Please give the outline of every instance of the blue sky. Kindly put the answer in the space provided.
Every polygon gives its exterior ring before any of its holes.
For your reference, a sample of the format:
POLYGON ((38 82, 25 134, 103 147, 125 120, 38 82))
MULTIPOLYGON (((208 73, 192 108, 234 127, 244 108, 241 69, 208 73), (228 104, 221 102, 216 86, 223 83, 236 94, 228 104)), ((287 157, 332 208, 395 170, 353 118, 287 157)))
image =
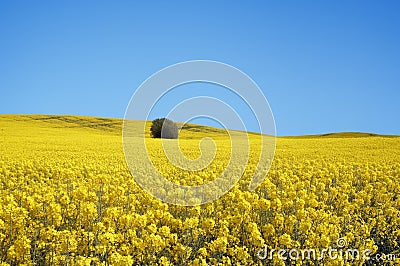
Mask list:
POLYGON ((400 135, 399 103, 400 85, 400 1, 271 1, 248 3, 244 1, 146 1, 142 3, 115 1, 0 1, 0 113, 26 113, 90 115, 110 117, 123 117, 126 107, 133 92, 144 80, 157 71, 172 64, 188 60, 205 59, 227 63, 244 71, 260 86, 268 100, 274 115, 278 135, 294 135, 346 131, 360 131, 400 135))

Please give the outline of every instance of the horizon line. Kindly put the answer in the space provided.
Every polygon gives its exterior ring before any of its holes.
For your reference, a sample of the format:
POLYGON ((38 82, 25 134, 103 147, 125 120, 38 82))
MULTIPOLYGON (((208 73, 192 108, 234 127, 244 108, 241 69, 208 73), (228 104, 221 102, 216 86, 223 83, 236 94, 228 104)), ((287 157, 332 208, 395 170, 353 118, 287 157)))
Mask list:
MULTIPOLYGON (((303 138, 312 137, 341 137, 338 135, 351 134, 357 134, 360 136, 351 136, 354 137, 400 137, 400 135, 394 134, 385 134, 373 132, 355 131, 349 130, 351 131, 338 131, 328 132, 314 133, 310 133, 299 135, 278 135, 277 133, 275 137, 286 138, 290 138, 305 137, 303 138)), ((66 114, 68 113, 56 114, 32 113, 0 113, 0 116, 4 115, 9 116, 7 115, 26 116, 36 116, 34 115, 41 116, 39 115, 46 116, 62 116, 83 117, 103 118, 110 119, 125 120, 124 118, 120 117, 104 116, 96 115, 66 114)), ((207 127, 222 129, 217 127, 203 124, 193 124, 202 126, 207 127)), ((251 134, 260 134, 260 132, 250 131, 244 131, 251 134)), ((152 120, 137 119, 133 119, 139 121, 150 121, 152 120)), ((229 130, 239 131, 241 130, 230 129, 229 130)), ((173 121, 179 123, 184 123, 179 121, 173 121)), ((351 137, 350 135, 346 137, 351 137)))

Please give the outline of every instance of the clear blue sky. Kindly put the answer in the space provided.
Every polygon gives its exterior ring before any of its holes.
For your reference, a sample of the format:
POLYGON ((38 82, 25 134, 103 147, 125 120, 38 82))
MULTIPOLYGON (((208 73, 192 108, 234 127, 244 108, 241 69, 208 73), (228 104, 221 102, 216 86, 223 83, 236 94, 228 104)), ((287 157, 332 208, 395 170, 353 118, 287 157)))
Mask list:
POLYGON ((171 64, 194 59, 206 59, 224 62, 239 68, 251 77, 261 87, 269 102, 275 118, 278 135, 296 135, 329 132, 350 131, 359 131, 392 134, 400 134, 400 50, 400 1, 270 1, 254 3, 243 1, 143 1, 139 3, 115 1, 0 1, 0 113, 78 114, 111 117, 123 117, 125 109, 133 92, 151 74, 171 64))

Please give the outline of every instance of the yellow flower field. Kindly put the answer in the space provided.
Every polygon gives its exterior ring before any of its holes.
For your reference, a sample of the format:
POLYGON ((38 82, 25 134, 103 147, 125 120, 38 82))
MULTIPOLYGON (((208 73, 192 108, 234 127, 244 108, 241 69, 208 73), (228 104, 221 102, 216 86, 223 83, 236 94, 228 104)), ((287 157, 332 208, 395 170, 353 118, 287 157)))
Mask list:
MULTIPOLYGON (((150 196, 139 187, 127 168, 122 147, 121 120, 84 117, 33 115, 0 115, 0 265, 286 265, 368 265, 388 263, 393 266, 400 263, 400 138, 347 133, 335 135, 292 138, 277 138, 277 147, 274 161, 266 179, 254 192, 247 191, 256 162, 252 154, 244 175, 233 189, 216 201, 195 207, 186 207, 167 204, 150 196), (372 251, 370 260, 342 256, 337 258, 282 259, 275 252, 271 258, 259 259, 259 249, 317 249, 317 257, 322 249, 336 246, 338 238, 344 240, 347 248, 372 251), (381 261, 376 260, 375 254, 391 254, 397 257, 381 261)), ((165 157, 160 156, 160 140, 146 139, 147 144, 155 153, 150 155, 157 169, 173 181, 187 185, 201 184, 212 179, 223 171, 229 159, 228 137, 224 131, 203 127, 182 129, 179 144, 187 158, 200 157, 199 140, 205 137, 213 138, 217 147, 216 156, 210 167, 194 176, 169 165, 165 157)), ((256 153, 257 134, 251 134, 252 153, 256 153)))

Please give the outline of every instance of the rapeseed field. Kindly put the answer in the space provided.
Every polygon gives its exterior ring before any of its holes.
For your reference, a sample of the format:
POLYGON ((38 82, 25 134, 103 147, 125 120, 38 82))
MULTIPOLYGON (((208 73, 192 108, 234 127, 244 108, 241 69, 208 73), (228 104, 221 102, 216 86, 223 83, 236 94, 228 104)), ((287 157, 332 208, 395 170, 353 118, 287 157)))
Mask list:
MULTIPOLYGON (((29 115, 0 115, 0 265, 347 265, 400 264, 400 138, 396 137, 352 133, 294 138, 278 137, 274 161, 264 182, 255 191, 249 191, 248 187, 256 161, 258 134, 250 134, 250 140, 253 144, 243 177, 229 192, 214 202, 192 207, 179 206, 165 203, 150 196, 137 184, 128 169, 123 153, 121 133, 122 121, 117 119, 68 116, 29 115), (316 249, 316 258, 280 258, 276 252, 269 257, 259 258, 264 248, 271 249, 316 249), (370 259, 341 256, 333 259, 326 256, 319 258, 324 249, 338 246, 344 249, 371 250, 370 259), (395 258, 379 262, 374 254, 394 254, 395 258), (338 238, 344 242, 339 245, 338 238)), ((206 137, 213 139, 216 149, 211 165, 194 176, 170 164, 165 156, 161 156, 161 140, 147 138, 147 147, 153 147, 150 156, 156 168, 174 182, 186 185, 197 185, 210 181, 222 172, 228 163, 230 154, 229 136, 224 130, 192 125, 181 129, 179 143, 183 154, 192 159, 201 157, 200 140, 206 137)))

